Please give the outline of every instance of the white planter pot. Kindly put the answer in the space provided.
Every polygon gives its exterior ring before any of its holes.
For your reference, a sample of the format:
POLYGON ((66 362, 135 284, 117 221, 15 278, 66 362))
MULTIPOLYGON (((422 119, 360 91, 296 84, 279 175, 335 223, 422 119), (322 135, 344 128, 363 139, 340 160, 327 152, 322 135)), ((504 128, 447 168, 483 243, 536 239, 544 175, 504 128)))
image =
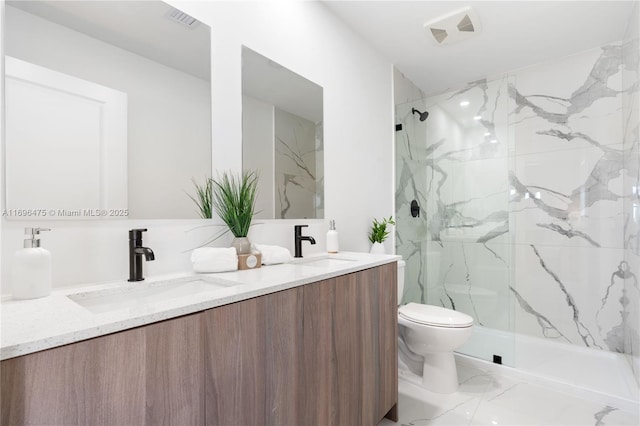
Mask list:
POLYGON ((372 244, 370 251, 371 254, 386 254, 385 248, 383 244, 378 242, 376 242, 372 244))

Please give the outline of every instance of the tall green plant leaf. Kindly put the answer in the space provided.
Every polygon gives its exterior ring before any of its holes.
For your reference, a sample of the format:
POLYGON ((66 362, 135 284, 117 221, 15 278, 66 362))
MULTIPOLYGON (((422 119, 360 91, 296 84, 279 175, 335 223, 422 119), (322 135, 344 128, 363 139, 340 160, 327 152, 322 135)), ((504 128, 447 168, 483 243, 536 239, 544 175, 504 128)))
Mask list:
POLYGON ((258 177, 256 173, 252 171, 245 171, 239 176, 235 175, 230 172, 224 172, 221 176, 216 179, 212 179, 213 191, 213 195, 212 202, 214 209, 223 222, 227 225, 235 237, 246 237, 250 227, 254 213, 257 190, 258 177))
POLYGON ((195 197, 193 195, 186 193, 194 202, 198 208, 199 214, 202 218, 208 219, 212 218, 212 212, 213 184, 211 178, 207 178, 205 184, 201 186, 192 178, 196 192, 195 197))

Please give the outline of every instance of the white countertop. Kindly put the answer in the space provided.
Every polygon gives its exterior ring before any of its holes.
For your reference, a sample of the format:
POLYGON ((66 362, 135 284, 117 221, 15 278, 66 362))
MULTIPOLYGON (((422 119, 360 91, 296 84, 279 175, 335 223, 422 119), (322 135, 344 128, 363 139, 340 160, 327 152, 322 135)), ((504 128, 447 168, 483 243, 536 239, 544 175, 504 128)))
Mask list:
POLYGON ((178 284, 196 281, 202 281, 213 284, 210 290, 142 303, 134 303, 136 287, 142 284, 123 281, 97 285, 78 286, 57 290, 47 297, 29 300, 8 300, 1 303, 0 359, 3 360, 144 325, 201 311, 223 305, 366 269, 400 260, 401 256, 389 255, 375 255, 364 253, 341 252, 335 255, 306 256, 302 261, 310 261, 323 258, 352 260, 348 262, 337 262, 322 266, 312 266, 301 263, 294 263, 266 266, 257 269, 211 274, 200 274, 190 273, 148 278, 142 282, 145 286, 178 284), (127 306, 100 313, 94 313, 68 297, 72 296, 77 300, 96 294, 122 293, 130 290, 127 306))

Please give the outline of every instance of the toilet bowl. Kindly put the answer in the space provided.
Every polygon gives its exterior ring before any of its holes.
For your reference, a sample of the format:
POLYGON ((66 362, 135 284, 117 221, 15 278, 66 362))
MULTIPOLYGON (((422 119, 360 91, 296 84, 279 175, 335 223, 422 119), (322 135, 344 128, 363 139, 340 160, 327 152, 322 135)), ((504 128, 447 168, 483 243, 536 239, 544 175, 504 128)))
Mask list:
MULTIPOLYGON (((471 335, 473 323, 473 318, 463 313, 440 307, 415 303, 410 303, 398 308, 399 339, 403 339, 403 344, 398 345, 403 350, 410 350, 409 358, 415 359, 416 355, 422 357, 423 362, 422 373, 422 385, 425 389, 439 393, 452 393, 458 389, 457 371, 453 351, 463 345, 471 335)), ((401 300, 404 284, 404 273, 405 261, 398 261, 398 300, 401 300)))

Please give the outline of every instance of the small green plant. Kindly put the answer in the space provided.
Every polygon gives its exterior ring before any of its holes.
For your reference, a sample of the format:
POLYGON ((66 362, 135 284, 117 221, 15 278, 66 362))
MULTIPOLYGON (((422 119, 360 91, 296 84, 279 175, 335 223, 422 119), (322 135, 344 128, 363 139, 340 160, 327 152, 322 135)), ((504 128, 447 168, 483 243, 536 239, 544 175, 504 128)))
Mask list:
POLYGON ((212 204, 215 211, 236 238, 247 236, 253 217, 254 213, 258 179, 256 172, 250 171, 245 171, 239 176, 235 175, 230 172, 225 172, 217 179, 211 179, 212 185, 212 204))
POLYGON ((212 218, 212 213, 213 183, 211 178, 207 178, 205 184, 203 185, 198 184, 194 179, 192 179, 196 192, 195 196, 187 194, 194 202, 198 208, 200 216, 205 219, 209 219, 212 218))
POLYGON ((385 241, 388 236, 390 232, 387 228, 387 225, 396 225, 391 215, 389 218, 385 218, 380 222, 374 218, 371 229, 369 235, 369 239, 371 243, 381 243, 385 241))

